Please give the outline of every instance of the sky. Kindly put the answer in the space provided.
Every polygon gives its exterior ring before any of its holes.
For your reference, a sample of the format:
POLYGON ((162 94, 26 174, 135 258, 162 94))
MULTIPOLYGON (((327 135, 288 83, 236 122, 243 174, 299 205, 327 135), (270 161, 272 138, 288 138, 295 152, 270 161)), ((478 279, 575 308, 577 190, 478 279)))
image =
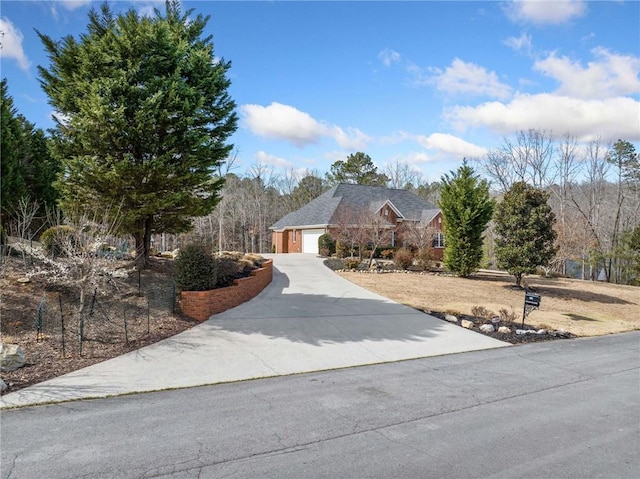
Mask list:
MULTIPOLYGON (((627 140, 640 152, 640 1, 608 1, 520 0, 487 2, 479 1, 340 2, 266 1, 253 2, 181 1, 183 11, 193 8, 195 14, 210 15, 206 33, 213 35, 215 55, 231 61, 229 93, 237 105, 238 129, 231 138, 236 154, 234 170, 238 175, 260 165, 276 173, 314 171, 323 176, 334 162, 358 151, 368 154, 380 171, 396 163, 408 164, 430 182, 459 167, 464 158, 481 158, 520 130, 543 129, 558 137, 569 133, 581 142, 627 140)), ((102 3, 85 0, 45 1, 4 1, 0 4, 1 72, 18 111, 39 128, 51 128, 53 111, 39 83, 37 65, 48 67, 48 60, 35 29, 57 40, 69 35, 77 36, 86 30, 88 11, 102 3)), ((143 0, 109 2, 116 13, 133 9, 146 16, 165 2, 143 0)))

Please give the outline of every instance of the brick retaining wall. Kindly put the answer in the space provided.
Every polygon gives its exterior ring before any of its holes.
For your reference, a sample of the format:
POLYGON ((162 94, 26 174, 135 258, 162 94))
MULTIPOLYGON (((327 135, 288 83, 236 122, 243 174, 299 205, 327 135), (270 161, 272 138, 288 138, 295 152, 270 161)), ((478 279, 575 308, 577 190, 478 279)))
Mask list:
POLYGON ((233 285, 228 287, 205 291, 181 291, 180 296, 180 306, 183 313, 190 317, 199 321, 205 321, 211 316, 235 307, 255 297, 273 280, 273 260, 268 260, 263 263, 263 267, 252 271, 251 276, 234 280, 233 285))

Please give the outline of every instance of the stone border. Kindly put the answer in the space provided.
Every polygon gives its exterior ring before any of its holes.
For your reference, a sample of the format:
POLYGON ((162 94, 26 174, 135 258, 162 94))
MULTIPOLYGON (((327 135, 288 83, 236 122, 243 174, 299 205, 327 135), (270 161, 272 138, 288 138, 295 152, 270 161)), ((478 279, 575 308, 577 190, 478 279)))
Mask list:
POLYGON ((181 291, 180 296, 180 308, 184 314, 200 322, 207 320, 211 316, 235 307, 257 296, 273 280, 273 260, 266 260, 261 268, 251 271, 251 276, 234 280, 232 286, 205 291, 181 291))

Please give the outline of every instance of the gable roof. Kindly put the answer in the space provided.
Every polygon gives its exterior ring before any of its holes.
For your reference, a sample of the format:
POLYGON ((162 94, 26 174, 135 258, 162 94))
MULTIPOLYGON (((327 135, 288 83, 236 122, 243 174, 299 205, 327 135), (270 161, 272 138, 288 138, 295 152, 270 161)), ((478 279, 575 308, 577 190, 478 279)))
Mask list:
POLYGON ((317 227, 327 226, 335 223, 335 217, 339 207, 348 207, 360 209, 365 209, 376 212, 386 204, 390 204, 396 212, 400 213, 400 218, 417 222, 430 215, 423 212, 428 211, 438 211, 434 205, 422 199, 410 191, 398 189, 391 189, 381 186, 362 185, 341 183, 333 187, 301 208, 286 215, 272 226, 271 229, 280 231, 288 228, 317 227))

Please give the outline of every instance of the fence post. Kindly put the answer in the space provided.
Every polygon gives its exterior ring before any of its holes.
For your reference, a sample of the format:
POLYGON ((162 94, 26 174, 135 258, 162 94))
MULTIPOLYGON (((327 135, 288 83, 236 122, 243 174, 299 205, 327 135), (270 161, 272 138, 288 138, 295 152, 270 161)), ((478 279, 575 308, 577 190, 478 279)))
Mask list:
POLYGON ((44 310, 46 302, 46 297, 44 294, 37 309, 35 322, 36 332, 36 339, 38 343, 41 340, 42 336, 43 322, 44 310))
POLYGON ((126 344, 129 344, 128 337, 127 323, 126 316, 126 306, 123 306, 123 316, 124 326, 125 340, 126 344))
POLYGON ((59 300, 59 304, 61 321, 61 330, 62 346, 62 350, 63 358, 66 358, 65 341, 65 333, 64 318, 63 313, 62 298, 60 292, 58 295, 59 300))
POLYGON ((81 357, 83 354, 83 344, 84 324, 84 312, 80 313, 79 335, 79 353, 81 357))

